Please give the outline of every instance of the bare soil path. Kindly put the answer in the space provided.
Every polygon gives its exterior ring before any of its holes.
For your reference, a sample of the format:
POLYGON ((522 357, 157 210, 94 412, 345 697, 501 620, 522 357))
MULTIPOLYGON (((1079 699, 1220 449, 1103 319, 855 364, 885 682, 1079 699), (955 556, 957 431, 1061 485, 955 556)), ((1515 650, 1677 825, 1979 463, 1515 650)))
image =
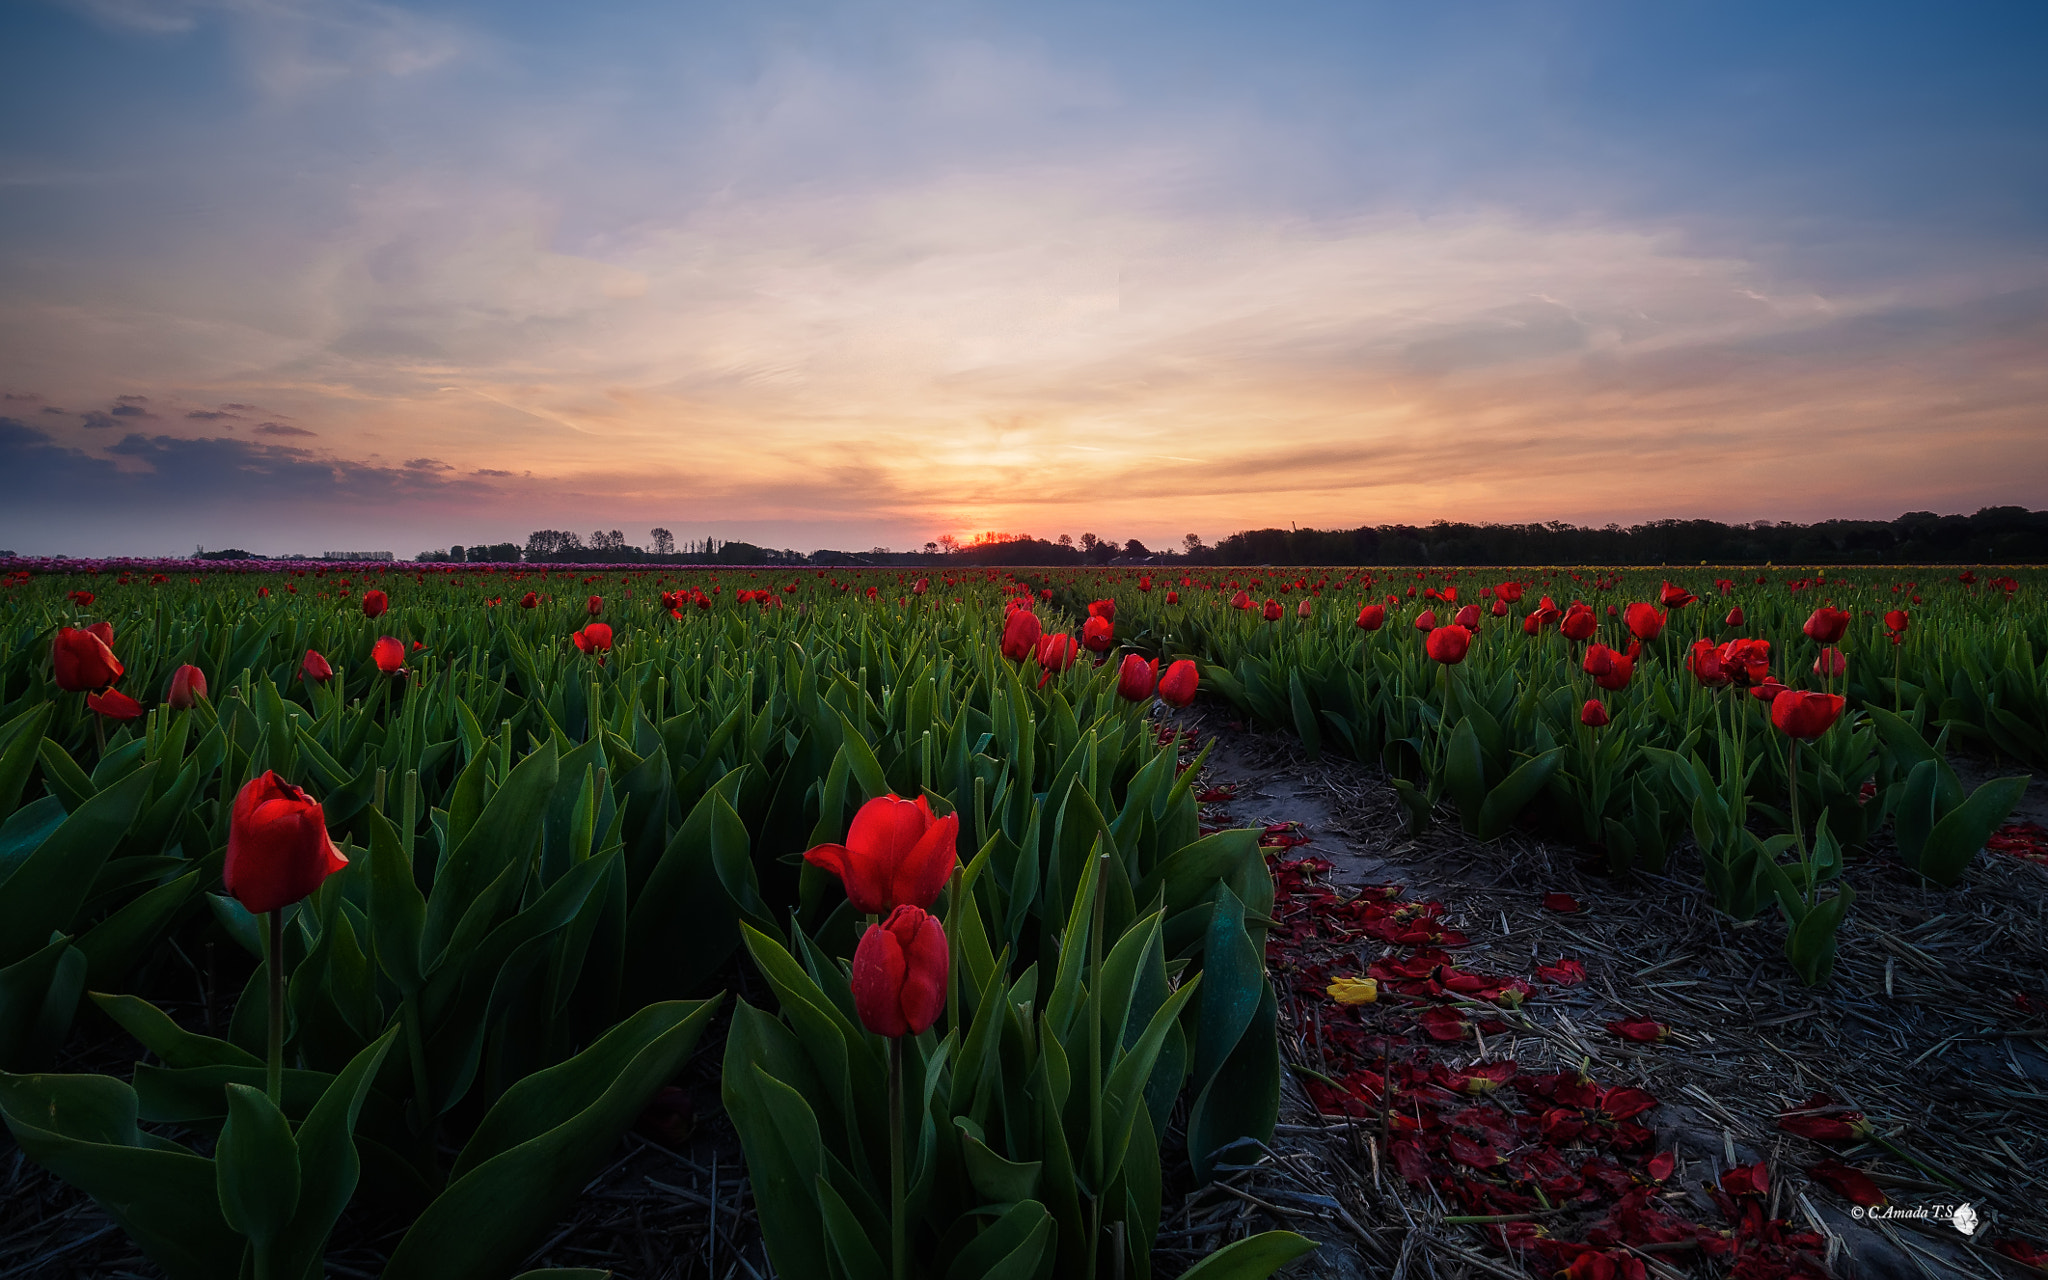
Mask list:
MULTIPOLYGON (((1204 816, 1227 825, 1279 827, 1276 865, 1303 856, 1340 900, 1373 886, 1401 885, 1399 901, 1442 903, 1456 971, 1522 978, 1534 989, 1494 1034, 1477 1011, 1472 1037, 1439 1043, 1383 1001, 1349 1011, 1327 999, 1282 999, 1281 1052, 1289 1067, 1282 1123, 1272 1151, 1178 1210, 1181 1222, 1212 1220, 1232 1200, 1227 1230, 1184 1240, 1190 1253, 1265 1225, 1288 1225, 1327 1243, 1304 1264, 1305 1275, 1550 1276, 1569 1264, 1531 1244, 1534 1226, 1455 1220, 1481 1216, 1402 1176, 1379 1116, 1352 1117, 1320 1077, 1333 1078, 1334 1029, 1323 1024, 1356 1015, 1368 1033, 1362 1060, 1416 1053, 1456 1079, 1474 1064, 1510 1061, 1524 1082, 1583 1068, 1602 1090, 1639 1089, 1657 1104, 1636 1118, 1655 1145, 1619 1157, 1624 1166, 1653 1149, 1671 1173, 1637 1199, 1657 1212, 1723 1233, 1734 1226, 1743 1275, 1922 1280, 1923 1277, 2038 1275, 1991 1247, 1995 1240, 2048 1245, 2048 866, 1985 853, 1954 892, 1926 888, 1889 857, 1881 845, 1854 862, 1847 875, 1860 897, 1840 936, 1841 952, 1833 982, 1817 991, 1800 986, 1783 959, 1775 914, 1731 922, 1712 910, 1688 846, 1663 875, 1610 879, 1574 851, 1519 835, 1480 845, 1445 815, 1418 839, 1377 770, 1330 756, 1308 761, 1292 736, 1249 732, 1213 707, 1180 714, 1184 730, 1216 736, 1203 783, 1235 797, 1204 816), (1898 1211, 1969 1202, 1978 1230, 1966 1238, 1948 1218, 1874 1218, 1809 1171, 1830 1161, 1865 1174, 1898 1211), (1780 1116, 1824 1096, 1834 1111, 1865 1116, 1881 1141, 1817 1142, 1781 1127, 1780 1116), (1759 1198, 1726 1195, 1724 1174, 1763 1162, 1768 1187, 1759 1198), (1607 1029, 1625 1021, 1664 1023, 1669 1038, 1632 1043, 1607 1029), (1584 966, 1584 980, 1550 983, 1538 968, 1571 958, 1584 966), (1583 909, 1546 909, 1544 897, 1563 892, 1583 909), (1745 1234, 1728 1215, 1758 1209, 1745 1234)), ((1730 1274, 1731 1257, 1678 1241, 1648 1244, 1609 1230, 1621 1248, 1605 1250, 1658 1278, 1730 1274)), ((1519 1221, 1540 1227, 1559 1242, 1599 1238, 1618 1185, 1579 1213, 1536 1209, 1519 1221)), ((1359 976, 1405 953, 1375 936, 1319 953, 1359 976)), ((1490 1171, 1436 1162, 1466 1181, 1511 1183, 1521 1164, 1490 1171)), ((2048 825, 2048 783, 2037 779, 2019 817, 2048 825)), ((1492 1150, 1528 1154, 1527 1130, 1497 1135, 1492 1150)), ((2004 771, 1964 761, 1969 783, 2004 771)))

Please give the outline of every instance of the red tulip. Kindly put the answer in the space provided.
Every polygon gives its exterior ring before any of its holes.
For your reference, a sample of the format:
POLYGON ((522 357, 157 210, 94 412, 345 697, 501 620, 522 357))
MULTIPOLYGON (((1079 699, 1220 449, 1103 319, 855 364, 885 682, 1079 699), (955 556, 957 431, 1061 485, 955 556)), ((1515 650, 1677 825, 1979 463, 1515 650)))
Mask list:
POLYGON ((92 631, 60 627, 52 646, 54 676, 59 687, 68 692, 96 690, 110 686, 122 677, 124 668, 107 643, 92 631))
POLYGON ((197 702, 207 697, 207 680, 198 666, 187 664, 179 667, 174 674, 170 684, 166 702, 173 710, 189 710, 197 702))
POLYGON ((1807 740, 1816 739, 1837 721, 1845 707, 1845 699, 1839 695, 1787 689, 1772 701, 1771 718, 1775 726, 1790 737, 1807 740))
POLYGON ((1467 628, 1456 624, 1431 629, 1426 638, 1425 647, 1430 658, 1445 665, 1454 665, 1463 661, 1470 647, 1472 634, 1467 628))
POLYGON ((1118 697, 1131 702, 1144 702, 1152 697, 1157 678, 1157 661, 1149 661, 1136 654, 1128 654, 1119 666, 1117 686, 1118 697))
POLYGON ((328 877, 348 864, 329 836, 321 805, 303 791, 267 771, 241 788, 232 807, 229 839, 222 875, 226 890, 253 914, 276 910, 307 897, 328 877))
POLYGON ((1437 626, 1437 621, 1434 609, 1422 611, 1414 621, 1413 625, 1418 631, 1429 632, 1437 626))
POLYGON ((1495 598, 1489 611, 1496 618, 1506 617, 1509 611, 1507 603, 1503 599, 1495 598))
POLYGON ((917 906, 900 905, 881 923, 869 926, 859 942, 852 966, 851 985, 857 1012, 865 1028, 876 1034, 894 1037, 919 1034, 931 1026, 945 1006, 949 956, 948 944, 938 920, 917 906))
POLYGON ((1458 610, 1454 618, 1454 624, 1468 631, 1475 631, 1480 623, 1480 610, 1476 604, 1467 604, 1458 610))
POLYGON ((586 607, 588 617, 596 617, 602 612, 603 606, 602 596, 592 594, 588 599, 586 607))
POLYGON ((1249 610, 1252 606, 1252 600, 1248 592, 1240 590, 1232 597, 1231 604, 1233 608, 1240 610, 1249 610))
POLYGON ((1768 679, 1770 645, 1767 640, 1738 638, 1721 644, 1717 651, 1720 664, 1724 672, 1733 678, 1741 678, 1752 684, 1768 679))
POLYGON ((1078 657, 1079 647, 1070 633, 1056 633, 1041 637, 1036 648, 1036 662, 1049 673, 1064 672, 1073 666, 1078 657))
POLYGON ((69 593, 68 598, 78 607, 82 609, 90 606, 97 597, 92 592, 79 589, 69 593))
POLYGON ((1697 597, 1684 589, 1665 581, 1660 588, 1660 602, 1668 609, 1678 609, 1697 601, 1697 597))
POLYGON ((143 708, 131 697, 115 688, 109 688, 103 692, 87 695, 86 702, 90 709, 112 720, 122 721, 135 719, 143 714, 143 708))
POLYGON ((612 648, 613 640, 612 628, 608 624, 594 622, 587 625, 580 631, 572 634, 572 639, 578 649, 585 653, 607 652, 612 648))
POLYGON ((1197 664, 1193 660, 1183 659, 1170 664, 1158 681, 1157 694, 1161 700, 1170 706, 1183 708, 1191 704, 1198 689, 1199 679, 1197 664))
POLYGON ((1632 678, 1633 655, 1616 651, 1604 645, 1589 645, 1582 668, 1594 678, 1595 683, 1606 690, 1617 691, 1626 688, 1632 678))
POLYGON ((1768 677, 1753 687, 1750 691, 1752 697, 1765 702, 1774 702, 1777 697, 1789 691, 1787 687, 1773 678, 1768 677))
POLYGON ((1114 627, 1111 620, 1098 616, 1091 616, 1085 620, 1082 632, 1082 644, 1092 652, 1105 653, 1114 645, 1114 627))
POLYGON ((1745 626, 1746 618, 1740 606, 1734 606, 1724 618, 1724 625, 1731 628, 1745 626))
POLYGON ((1888 630, 1896 634, 1903 634, 1908 628, 1910 619, 1906 610, 1890 610, 1884 616, 1884 624, 1888 630))
POLYGON ((1560 632, 1570 640, 1582 642, 1589 639, 1597 631, 1598 621, 1592 609, 1581 602, 1574 602, 1565 612, 1560 623, 1560 632))
POLYGON ((1270 622, 1277 621, 1282 617, 1283 611, 1279 603, 1274 598, 1267 598, 1264 603, 1262 613, 1264 620, 1270 622))
POLYGON ((1580 718, 1583 725, 1595 728, 1607 725, 1610 721, 1609 713, 1603 703, 1596 699, 1589 699, 1584 703, 1580 718))
POLYGON ((380 638, 374 643, 372 653, 373 660, 380 671, 387 674, 393 674, 403 669, 405 654, 403 646, 395 637, 385 636, 380 638))
POLYGON ((1015 609, 1010 612, 1005 621, 1001 646, 1002 653, 1008 660, 1020 662, 1032 655, 1042 633, 1042 624, 1036 615, 1027 609, 1015 609))
POLYGON ((1836 644, 1842 637, 1850 620, 1850 615, 1847 611, 1823 606, 1814 611, 1805 622, 1802 629, 1808 637, 1823 645, 1836 644))
POLYGON ((373 589, 363 595, 361 606, 364 617, 375 618, 384 614, 388 609, 389 603, 387 594, 383 590, 373 589))
POLYGON ((327 660, 315 650, 308 649, 302 662, 302 673, 306 679, 316 683, 323 683, 334 675, 333 669, 327 660))
POLYGON ((1301 619, 1307 619, 1311 617, 1313 612, 1312 600, 1305 596, 1297 603, 1296 616, 1301 619))
POLYGON ((1495 598, 1510 605, 1518 603, 1523 598, 1524 589, 1521 583, 1513 581, 1500 583, 1495 589, 1495 598))
POLYGON ((1169 605, 1177 605, 1180 601, 1177 590, 1170 590, 1166 592, 1165 603, 1169 605))
POLYGON ((900 905, 928 907, 936 898, 957 862, 958 815, 935 816, 923 796, 913 801, 890 794, 868 801, 855 815, 844 844, 822 844, 805 852, 806 860, 840 877, 856 913, 878 914, 900 905))
POLYGON ((1113 623, 1115 618, 1116 610, 1116 602, 1112 599, 1102 599, 1090 603, 1088 607, 1088 617, 1101 617, 1113 623))
POLYGON ((1730 683, 1730 677, 1724 669, 1721 660, 1720 649, 1708 640, 1702 639, 1695 642, 1687 655, 1686 665, 1702 687, 1712 688, 1725 686, 1730 683))
POLYGON ((532 609, 537 607, 538 603, 538 597, 536 592, 530 591, 523 596, 520 602, 520 607, 527 609, 532 609))
POLYGON ((1368 604, 1361 607, 1356 620, 1357 627, 1370 632, 1379 630, 1384 624, 1386 616, 1385 607, 1375 604, 1368 604))
POLYGON ((1832 677, 1844 674, 1847 666, 1846 657, 1840 649, 1831 646, 1824 649, 1814 662, 1813 669, 1816 674, 1832 677))
POLYGON ((1628 605, 1624 615, 1625 623, 1632 634, 1642 641, 1651 641, 1661 634, 1666 624, 1668 614, 1647 603, 1638 602, 1628 605))
POLYGON ((929 591, 929 582, 928 578, 918 578, 912 586, 912 594, 921 596, 929 591))

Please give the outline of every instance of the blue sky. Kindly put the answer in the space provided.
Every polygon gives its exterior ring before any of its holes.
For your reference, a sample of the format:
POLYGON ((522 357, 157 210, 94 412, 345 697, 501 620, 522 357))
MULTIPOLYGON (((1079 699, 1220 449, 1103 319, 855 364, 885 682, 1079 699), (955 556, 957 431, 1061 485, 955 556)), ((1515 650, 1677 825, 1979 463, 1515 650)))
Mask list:
POLYGON ((272 551, 521 538, 530 527, 669 528, 790 546, 916 545, 943 532, 1098 533, 1158 542, 1289 521, 1330 525, 1437 519, 1819 518, 2029 502, 2048 492, 2048 78, 2048 12, 2035 5, 466 5, 92 0, 10 6, 0 20, 0 548, 85 554, 234 544, 272 551), (61 521, 90 494, 119 496, 91 534, 61 521))

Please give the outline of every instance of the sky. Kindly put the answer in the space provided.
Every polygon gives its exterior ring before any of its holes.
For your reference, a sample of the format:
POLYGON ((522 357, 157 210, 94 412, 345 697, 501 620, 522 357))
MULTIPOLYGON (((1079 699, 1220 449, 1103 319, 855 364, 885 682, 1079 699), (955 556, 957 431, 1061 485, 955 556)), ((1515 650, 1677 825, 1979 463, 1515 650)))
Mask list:
POLYGON ((0 543, 19 554, 176 554, 203 545, 275 554, 519 541, 537 527, 748 540, 779 549, 915 547, 943 535, 1096 533, 1161 546, 1253 528, 1463 520, 1821 519, 2048 503, 2048 8, 2032 3, 1175 3, 372 3, 367 0, 19 0, 0 10, 0 543))

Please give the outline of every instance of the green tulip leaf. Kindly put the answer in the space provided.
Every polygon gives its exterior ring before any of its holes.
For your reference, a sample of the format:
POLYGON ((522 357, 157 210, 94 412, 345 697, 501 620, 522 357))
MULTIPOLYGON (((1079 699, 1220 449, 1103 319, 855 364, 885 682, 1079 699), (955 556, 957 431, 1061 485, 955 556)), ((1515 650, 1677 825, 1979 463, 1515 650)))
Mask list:
POLYGON ((260 1089, 233 1083, 226 1085, 227 1118, 219 1136, 214 1163, 223 1218, 231 1228, 250 1239, 257 1254, 259 1271, 267 1272, 271 1246, 298 1206, 301 1177, 299 1152, 287 1118, 260 1089))
MULTIPOLYGON (((527 1252, 577 1194, 656 1091, 674 1076, 719 1002, 668 1002, 644 1007, 574 1058, 521 1079, 487 1112, 454 1164, 448 1185, 402 1237, 383 1274, 386 1280, 481 1280, 502 1274, 527 1252)), ((489 824, 488 809, 478 828, 489 824)))
POLYGON ((111 1077, 91 1075, 0 1075, 0 1114, 24 1154, 90 1196, 171 1280, 218 1280, 238 1273, 245 1244, 223 1219, 212 1161, 138 1130, 135 1093, 128 1085, 111 1077))
POLYGON ((167 1015, 146 1000, 130 995, 112 995, 93 992, 90 997, 100 1009, 170 1068, 188 1068, 219 1065, 263 1067, 262 1059, 227 1041, 183 1030, 167 1015))
POLYGON ((68 932, 97 875, 136 817, 146 799, 156 765, 152 761, 106 789, 85 799, 18 865, 0 888, 0 965, 10 964, 44 948, 53 932, 68 932))
POLYGON ((1284 1231, 1269 1231, 1236 1242, 1208 1256, 1182 1275, 1181 1280, 1263 1280, 1288 1263, 1316 1249, 1315 1242, 1295 1233, 1284 1231))

